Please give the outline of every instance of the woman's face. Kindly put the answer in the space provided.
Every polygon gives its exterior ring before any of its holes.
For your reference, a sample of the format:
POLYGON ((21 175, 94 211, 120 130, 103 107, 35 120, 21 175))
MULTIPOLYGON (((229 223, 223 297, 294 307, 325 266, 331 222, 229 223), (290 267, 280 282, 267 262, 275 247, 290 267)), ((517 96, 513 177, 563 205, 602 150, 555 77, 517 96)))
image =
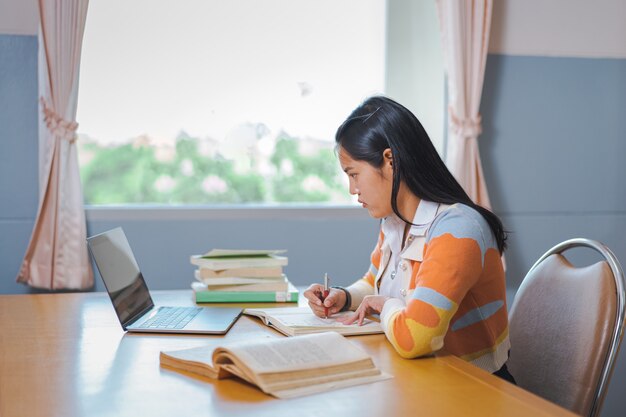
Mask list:
POLYGON ((386 149, 384 153, 384 162, 382 168, 376 168, 364 161, 354 160, 341 146, 338 153, 341 166, 344 172, 348 175, 349 181, 349 190, 350 194, 358 196, 358 200, 368 211, 370 215, 375 218, 385 218, 393 213, 391 205, 391 195, 393 174, 391 154, 391 149, 386 149))

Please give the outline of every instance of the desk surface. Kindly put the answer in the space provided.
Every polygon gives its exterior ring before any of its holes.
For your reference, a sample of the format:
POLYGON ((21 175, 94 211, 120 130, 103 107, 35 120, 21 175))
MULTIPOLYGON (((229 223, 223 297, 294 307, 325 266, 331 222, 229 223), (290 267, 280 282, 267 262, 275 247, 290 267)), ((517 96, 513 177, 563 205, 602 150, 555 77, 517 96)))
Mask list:
MULTIPOLYGON (((264 394, 254 387, 233 379, 217 381, 159 368, 159 351, 194 347, 242 337, 252 337, 274 332, 253 318, 242 316, 225 337, 215 336, 131 335, 122 331, 106 293, 0 296, 0 416, 61 416, 65 417, 104 415, 127 416, 282 416, 296 413, 300 416, 400 416, 413 415, 444 416, 575 416, 565 410, 449 355, 413 360, 401 359, 382 335, 360 336, 349 338, 372 356, 378 367, 395 376, 390 380, 289 400, 279 400, 264 394)), ((154 292, 155 303, 193 306, 191 291, 154 292)))

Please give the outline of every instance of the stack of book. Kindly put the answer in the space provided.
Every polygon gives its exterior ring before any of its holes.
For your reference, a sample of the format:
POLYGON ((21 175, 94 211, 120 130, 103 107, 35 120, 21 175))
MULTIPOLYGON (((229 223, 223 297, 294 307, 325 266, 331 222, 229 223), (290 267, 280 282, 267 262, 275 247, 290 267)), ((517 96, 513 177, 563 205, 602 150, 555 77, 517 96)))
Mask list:
POLYGON ((298 291, 289 281, 283 271, 283 267, 287 265, 288 261, 287 257, 281 255, 285 250, 234 250, 214 249, 202 255, 191 255, 190 262, 197 267, 195 274, 196 281, 192 285, 197 303, 210 302, 298 302, 298 291))

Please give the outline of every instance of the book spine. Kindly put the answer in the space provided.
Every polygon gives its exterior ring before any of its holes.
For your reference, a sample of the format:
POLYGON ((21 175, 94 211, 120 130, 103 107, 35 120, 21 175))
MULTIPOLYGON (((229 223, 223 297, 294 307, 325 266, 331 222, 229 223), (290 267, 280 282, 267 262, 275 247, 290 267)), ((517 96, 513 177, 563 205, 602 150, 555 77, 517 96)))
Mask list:
POLYGON ((299 294, 298 291, 292 291, 284 292, 280 291, 276 292, 233 292, 211 291, 197 291, 195 293, 196 303, 220 303, 263 302, 275 302, 279 303, 284 302, 297 302, 299 294))

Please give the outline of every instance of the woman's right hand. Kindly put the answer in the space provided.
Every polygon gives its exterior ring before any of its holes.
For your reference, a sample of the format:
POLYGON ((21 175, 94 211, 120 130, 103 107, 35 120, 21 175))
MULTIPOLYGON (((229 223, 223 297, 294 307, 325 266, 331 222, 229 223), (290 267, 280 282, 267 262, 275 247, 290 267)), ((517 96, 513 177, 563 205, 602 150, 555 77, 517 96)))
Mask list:
POLYGON ((329 294, 322 304, 321 298, 324 288, 322 284, 313 284, 304 291, 303 295, 308 301, 310 307, 314 314, 319 317, 326 317, 325 312, 325 307, 328 308, 328 317, 340 311, 344 306, 346 302, 346 297, 344 291, 334 288, 330 288, 329 294))

